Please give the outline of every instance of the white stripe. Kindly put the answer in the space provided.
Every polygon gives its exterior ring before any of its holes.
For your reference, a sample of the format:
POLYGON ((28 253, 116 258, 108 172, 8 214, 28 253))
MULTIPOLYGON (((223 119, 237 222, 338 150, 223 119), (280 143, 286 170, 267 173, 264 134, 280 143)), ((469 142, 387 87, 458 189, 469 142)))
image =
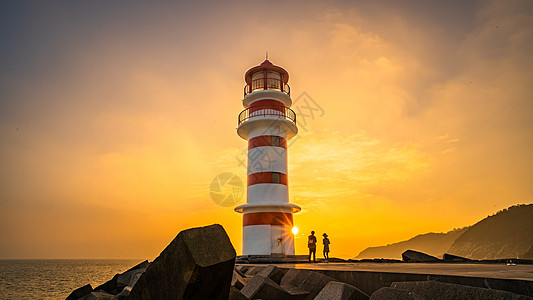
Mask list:
POLYGON ((286 149, 280 147, 270 146, 254 147, 248 151, 248 175, 260 172, 279 172, 287 175, 287 153, 286 149))
POLYGON ((284 204, 288 203, 288 186, 279 184, 256 184, 247 187, 247 203, 254 204, 265 204, 269 205, 274 204, 284 204))

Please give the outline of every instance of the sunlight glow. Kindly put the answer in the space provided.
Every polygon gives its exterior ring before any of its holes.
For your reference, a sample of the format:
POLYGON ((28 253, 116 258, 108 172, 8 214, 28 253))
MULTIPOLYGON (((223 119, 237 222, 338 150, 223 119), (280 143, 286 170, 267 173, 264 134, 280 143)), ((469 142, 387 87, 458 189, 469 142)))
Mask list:
POLYGON ((297 234, 299 231, 297 227, 293 227, 292 229, 292 233, 295 234, 297 234))

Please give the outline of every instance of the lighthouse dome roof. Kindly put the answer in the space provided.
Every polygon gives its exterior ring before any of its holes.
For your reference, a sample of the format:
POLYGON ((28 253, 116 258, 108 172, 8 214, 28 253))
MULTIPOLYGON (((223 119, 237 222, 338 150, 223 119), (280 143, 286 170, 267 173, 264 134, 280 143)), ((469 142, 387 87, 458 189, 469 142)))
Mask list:
POLYGON ((279 73, 283 82, 287 84, 289 77, 289 75, 287 71, 281 67, 275 65, 267 59, 266 60, 261 63, 261 64, 250 69, 246 72, 245 77, 245 81, 249 84, 250 84, 252 77, 253 74, 259 71, 273 71, 279 73))

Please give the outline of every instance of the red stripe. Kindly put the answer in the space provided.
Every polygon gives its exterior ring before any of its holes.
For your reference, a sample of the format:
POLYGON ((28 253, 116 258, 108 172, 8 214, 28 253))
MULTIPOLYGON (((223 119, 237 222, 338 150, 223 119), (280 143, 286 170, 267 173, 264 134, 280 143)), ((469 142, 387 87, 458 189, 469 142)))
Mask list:
POLYGON ((258 225, 282 225, 293 226, 293 217, 292 213, 276 212, 260 212, 258 213, 248 213, 244 214, 243 219, 243 226, 258 225))
POLYGON ((257 172, 259 173, 255 173, 248 175, 247 181, 247 185, 250 186, 255 184, 268 183, 275 183, 279 184, 288 185, 288 178, 287 174, 280 173, 276 172, 257 172), (280 175, 280 182, 274 182, 273 180, 274 178, 273 173, 276 173, 280 175))
POLYGON ((254 102, 249 105, 250 108, 258 106, 271 106, 276 107, 281 106, 285 106, 285 104, 284 103, 277 100, 260 100, 254 102))
POLYGON ((269 109, 276 110, 283 113, 285 109, 285 105, 281 102, 276 100, 261 100, 259 101, 253 102, 249 107, 249 113, 251 114, 256 111, 264 110, 265 109, 269 109))
MULTIPOLYGON (((258 136, 253 138, 248 141, 248 150, 252 149, 256 147, 267 146, 272 146, 272 136, 270 135, 266 135, 264 136, 258 136)), ((281 137, 279 137, 279 147, 286 149, 287 147, 287 142, 285 138, 281 137)))

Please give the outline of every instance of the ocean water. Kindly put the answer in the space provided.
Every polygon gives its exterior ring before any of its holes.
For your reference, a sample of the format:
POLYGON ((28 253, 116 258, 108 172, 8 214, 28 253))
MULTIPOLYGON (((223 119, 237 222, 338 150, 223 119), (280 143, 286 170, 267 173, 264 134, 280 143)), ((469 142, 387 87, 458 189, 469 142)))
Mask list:
POLYGON ((116 259, 94 260, 89 259, 83 260, 62 260, 52 259, 50 260, 0 260, 0 299, 64 299, 75 289, 87 284, 91 284, 93 288, 111 279, 115 274, 123 272, 144 260, 140 259, 116 259))

